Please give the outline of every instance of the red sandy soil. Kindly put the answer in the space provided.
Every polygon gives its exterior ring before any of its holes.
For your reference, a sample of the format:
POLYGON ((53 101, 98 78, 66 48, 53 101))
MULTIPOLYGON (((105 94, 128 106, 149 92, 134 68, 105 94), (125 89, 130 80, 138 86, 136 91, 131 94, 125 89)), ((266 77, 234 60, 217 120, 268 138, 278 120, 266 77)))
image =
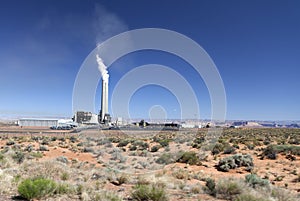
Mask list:
MULTIPOLYGON (((257 156, 258 152, 254 150, 243 150, 243 146, 241 144, 241 148, 237 152, 251 155, 255 166, 253 171, 263 178, 266 177, 274 184, 281 187, 286 187, 291 190, 295 192, 300 192, 300 182, 293 182, 293 180, 297 178, 297 175, 291 174, 292 171, 300 173, 300 157, 296 156, 296 160, 292 161, 285 158, 287 157, 283 155, 278 155, 278 159, 274 160, 266 159, 262 160, 257 156), (274 180, 279 177, 283 177, 281 181, 276 181, 274 180)), ((229 156, 230 155, 220 155, 215 159, 211 155, 204 161, 202 166, 194 166, 178 163, 168 165, 163 169, 167 170, 167 174, 171 174, 172 170, 178 168, 184 169, 191 172, 203 174, 203 176, 218 179, 231 177, 238 178, 243 178, 250 173, 241 168, 235 169, 228 172, 221 172, 216 169, 215 166, 221 158, 229 156)), ((93 164, 97 167, 101 167, 101 164, 97 163, 97 159, 90 153, 74 152, 67 148, 63 148, 58 146, 56 141, 54 145, 48 146, 49 151, 42 152, 44 156, 37 160, 43 161, 56 158, 60 156, 64 156, 68 158, 68 160, 77 160, 81 162, 88 162, 89 164, 93 164)), ((192 184, 201 183, 199 180, 190 179, 187 183, 192 184)), ((111 184, 107 184, 109 189, 114 189, 118 190, 119 187, 117 187, 111 184)), ((2 140, 0 143, 0 147, 5 146, 7 140, 2 140)), ((200 197, 206 201, 212 198, 208 195, 202 195, 208 197, 200 197)), ((34 145, 36 149, 39 145, 35 141, 30 143, 34 145)), ((26 142, 22 142, 23 145, 27 146, 30 142, 26 142)), ((170 147, 175 146, 174 144, 170 143, 170 147)), ((197 152, 197 149, 192 149, 188 149, 197 152)), ((125 184, 121 186, 126 189, 127 189, 125 184)), ((184 146, 180 148, 182 149, 188 148, 184 146)), ((174 190, 174 193, 178 192, 178 190, 174 190)), ((183 199, 179 199, 175 198, 178 200, 185 200, 183 199)))

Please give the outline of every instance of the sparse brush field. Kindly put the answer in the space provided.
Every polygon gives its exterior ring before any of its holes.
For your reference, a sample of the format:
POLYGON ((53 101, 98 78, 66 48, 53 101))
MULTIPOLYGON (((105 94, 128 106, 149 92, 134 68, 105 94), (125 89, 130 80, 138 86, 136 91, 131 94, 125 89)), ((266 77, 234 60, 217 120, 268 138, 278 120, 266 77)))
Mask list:
POLYGON ((295 201, 300 200, 300 129, 268 128, 244 128, 242 129, 224 129, 221 136, 217 139, 208 141, 207 134, 208 129, 172 131, 128 131, 124 132, 107 130, 106 131, 92 130, 83 131, 76 134, 60 136, 19 135, 3 134, 0 138, 0 200, 99 200, 104 201, 135 200, 140 201, 193 200, 272 201, 295 201))

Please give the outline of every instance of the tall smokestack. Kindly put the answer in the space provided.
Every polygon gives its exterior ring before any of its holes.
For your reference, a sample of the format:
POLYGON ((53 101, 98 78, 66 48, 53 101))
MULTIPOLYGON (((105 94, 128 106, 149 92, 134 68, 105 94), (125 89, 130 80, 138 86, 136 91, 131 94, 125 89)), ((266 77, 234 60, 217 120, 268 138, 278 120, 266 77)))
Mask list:
POLYGON ((98 65, 98 68, 101 74, 102 78, 102 89, 101 102, 100 119, 100 123, 106 123, 110 122, 110 117, 108 111, 108 87, 109 75, 107 69, 107 68, 97 53, 96 57, 98 65))
POLYGON ((101 105, 101 119, 103 123, 105 120, 105 115, 108 115, 108 80, 102 80, 102 93, 101 102, 102 100, 101 105))

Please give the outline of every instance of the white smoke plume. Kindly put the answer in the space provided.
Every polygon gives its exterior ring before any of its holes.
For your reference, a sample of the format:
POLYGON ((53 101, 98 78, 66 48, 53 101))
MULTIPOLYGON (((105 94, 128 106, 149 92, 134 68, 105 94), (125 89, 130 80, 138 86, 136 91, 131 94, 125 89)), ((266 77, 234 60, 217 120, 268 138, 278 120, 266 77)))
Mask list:
MULTIPOLYGON (((128 30, 128 28, 126 24, 115 14, 109 11, 103 6, 100 4, 96 4, 95 7, 95 19, 93 25, 95 30, 96 36, 96 44, 97 46, 102 42, 107 39, 113 36, 128 30)), ((109 75, 107 69, 107 67, 97 53, 96 57, 98 65, 98 68, 101 74, 103 80, 104 80, 108 81, 109 75)))
POLYGON ((101 76, 103 80, 108 82, 109 75, 107 70, 107 66, 104 65, 106 64, 104 64, 102 59, 100 58, 98 54, 97 53, 96 58, 98 64, 98 68, 101 74, 101 76))
POLYGON ((122 19, 121 19, 115 14, 109 11, 103 6, 100 4, 96 4, 95 9, 95 19, 93 25, 95 30, 96 36, 96 45, 100 44, 100 43, 109 38, 113 36, 128 30, 128 26, 124 23, 122 19))

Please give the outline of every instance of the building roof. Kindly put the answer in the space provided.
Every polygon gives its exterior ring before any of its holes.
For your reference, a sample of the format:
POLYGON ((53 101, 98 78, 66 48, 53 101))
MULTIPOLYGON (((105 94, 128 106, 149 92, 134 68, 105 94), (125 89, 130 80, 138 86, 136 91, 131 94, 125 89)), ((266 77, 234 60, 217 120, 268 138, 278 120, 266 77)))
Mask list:
POLYGON ((29 120, 44 121, 57 121, 60 119, 48 118, 21 118, 18 120, 29 120))

